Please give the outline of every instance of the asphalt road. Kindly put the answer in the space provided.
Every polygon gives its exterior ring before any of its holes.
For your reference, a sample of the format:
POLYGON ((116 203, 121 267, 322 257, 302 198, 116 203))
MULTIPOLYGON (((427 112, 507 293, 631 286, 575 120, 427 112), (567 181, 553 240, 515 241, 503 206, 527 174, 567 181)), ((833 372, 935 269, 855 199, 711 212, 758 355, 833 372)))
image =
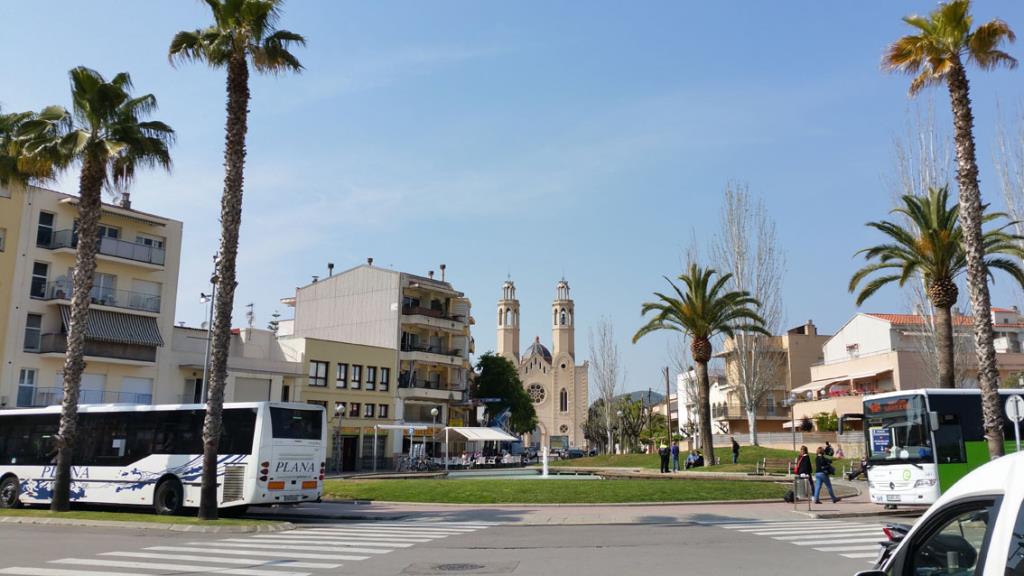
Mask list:
POLYGON ((881 536, 878 520, 827 521, 784 517, 773 520, 716 520, 662 523, 602 525, 510 525, 471 520, 461 522, 423 518, 391 521, 340 521, 310 523, 292 531, 269 534, 208 534, 32 525, 0 525, 0 575, 45 576, 103 576, 193 574, 229 574, 237 576, 286 576, 339 574, 382 575, 475 574, 541 575, 730 574, 787 575, 798 573, 849 575, 868 568, 874 541, 881 536))

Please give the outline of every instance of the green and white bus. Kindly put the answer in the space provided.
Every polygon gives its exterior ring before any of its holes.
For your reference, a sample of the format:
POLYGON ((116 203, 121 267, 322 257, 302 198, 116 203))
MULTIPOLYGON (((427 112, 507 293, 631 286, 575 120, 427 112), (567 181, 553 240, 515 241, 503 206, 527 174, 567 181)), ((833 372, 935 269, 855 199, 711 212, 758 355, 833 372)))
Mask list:
MULTIPOLYGON (((864 398, 864 429, 868 467, 869 496, 872 502, 890 507, 900 505, 931 505, 945 491, 966 474, 989 460, 988 445, 984 436, 980 391, 976 389, 918 389, 871 395, 864 398)), ((1004 415, 1004 436, 1006 452, 1014 451, 1016 447, 1013 424, 1004 415)), ((1024 395, 1024 389, 1000 390, 1000 410, 1010 395, 1024 395)))

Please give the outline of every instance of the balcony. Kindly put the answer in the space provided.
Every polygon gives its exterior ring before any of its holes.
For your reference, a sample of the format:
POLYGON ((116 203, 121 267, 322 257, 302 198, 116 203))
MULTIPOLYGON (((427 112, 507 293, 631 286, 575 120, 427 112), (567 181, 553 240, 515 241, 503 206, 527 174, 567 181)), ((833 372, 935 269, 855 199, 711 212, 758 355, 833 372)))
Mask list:
POLYGON ((460 333, 464 332, 467 320, 466 316, 450 314, 443 310, 429 308, 418 306, 406 305, 402 306, 403 323, 418 325, 460 333))
MULTIPOLYGON (((711 406, 712 418, 716 420, 734 420, 741 419, 745 420, 747 417, 747 411, 739 404, 714 404, 711 406)), ((788 411, 784 408, 777 408, 772 411, 763 406, 759 406, 755 411, 755 419, 770 419, 789 420, 788 411)))
POLYGON ((422 362, 430 364, 441 364, 461 366, 465 364, 466 360, 461 349, 453 348, 449 348, 445 346, 426 346, 415 344, 403 343, 400 348, 402 353, 401 356, 403 360, 422 362))
POLYGON ((465 396, 466 388, 466 383, 447 382, 436 380, 423 380, 414 377, 410 378, 409 373, 400 375, 398 387, 401 396, 407 398, 425 398, 443 400, 451 399, 458 402, 462 401, 465 396))
MULTIPOLYGON (((104 237, 100 239, 98 250, 99 255, 114 257, 133 261, 160 267, 164 266, 166 253, 164 249, 142 244, 111 238, 104 237)), ((74 230, 66 229, 54 232, 51 236, 49 244, 40 246, 53 250, 64 249, 76 249, 78 237, 74 230)))
MULTIPOLYGON (((152 404, 152 394, 98 390, 84 390, 80 390, 79 399, 79 404, 139 404, 148 405, 152 404)), ((18 394, 18 407, 43 407, 61 404, 64 392, 62 388, 57 387, 51 388, 36 388, 20 387, 18 394)))
MULTIPOLYGON (((84 355, 90 357, 138 362, 151 363, 156 362, 156 347, 136 344, 106 342, 86 339, 84 355)), ((66 354, 66 334, 49 333, 41 335, 39 354, 66 354)))
MULTIPOLYGON (((90 292, 91 298, 91 304, 158 314, 160 311, 161 299, 160 295, 153 295, 124 290, 111 289, 94 286, 90 292)), ((67 281, 57 281, 46 284, 43 300, 58 300, 71 301, 71 284, 67 281)))

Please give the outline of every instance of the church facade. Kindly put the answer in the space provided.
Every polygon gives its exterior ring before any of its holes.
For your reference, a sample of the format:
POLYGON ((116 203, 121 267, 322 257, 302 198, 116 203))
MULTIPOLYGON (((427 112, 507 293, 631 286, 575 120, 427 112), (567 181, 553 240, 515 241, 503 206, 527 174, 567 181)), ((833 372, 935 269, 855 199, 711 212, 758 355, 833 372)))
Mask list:
POLYGON ((530 444, 558 449, 581 448, 586 444, 583 434, 583 426, 588 410, 588 363, 576 364, 575 343, 575 310, 568 283, 563 279, 556 286, 556 293, 551 309, 552 331, 552 347, 550 351, 537 336, 524 352, 520 355, 520 306, 512 280, 504 282, 502 296, 497 305, 497 352, 518 367, 518 374, 536 410, 538 418, 538 429, 526 439, 530 444))

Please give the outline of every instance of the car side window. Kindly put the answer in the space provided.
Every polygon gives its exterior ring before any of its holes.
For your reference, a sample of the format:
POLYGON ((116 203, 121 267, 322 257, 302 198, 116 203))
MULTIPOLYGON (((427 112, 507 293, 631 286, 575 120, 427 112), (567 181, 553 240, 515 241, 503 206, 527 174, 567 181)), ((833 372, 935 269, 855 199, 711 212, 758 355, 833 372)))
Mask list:
POLYGON ((995 517, 995 503, 988 499, 961 506, 940 522, 938 529, 929 531, 924 540, 913 543, 904 573, 916 576, 930 576, 945 575, 968 576, 975 574, 981 560, 984 546, 987 541, 988 529, 995 517))
POLYGON ((1024 504, 1022 504, 1018 513, 1011 538, 1005 572, 1005 576, 1024 576, 1024 504))

